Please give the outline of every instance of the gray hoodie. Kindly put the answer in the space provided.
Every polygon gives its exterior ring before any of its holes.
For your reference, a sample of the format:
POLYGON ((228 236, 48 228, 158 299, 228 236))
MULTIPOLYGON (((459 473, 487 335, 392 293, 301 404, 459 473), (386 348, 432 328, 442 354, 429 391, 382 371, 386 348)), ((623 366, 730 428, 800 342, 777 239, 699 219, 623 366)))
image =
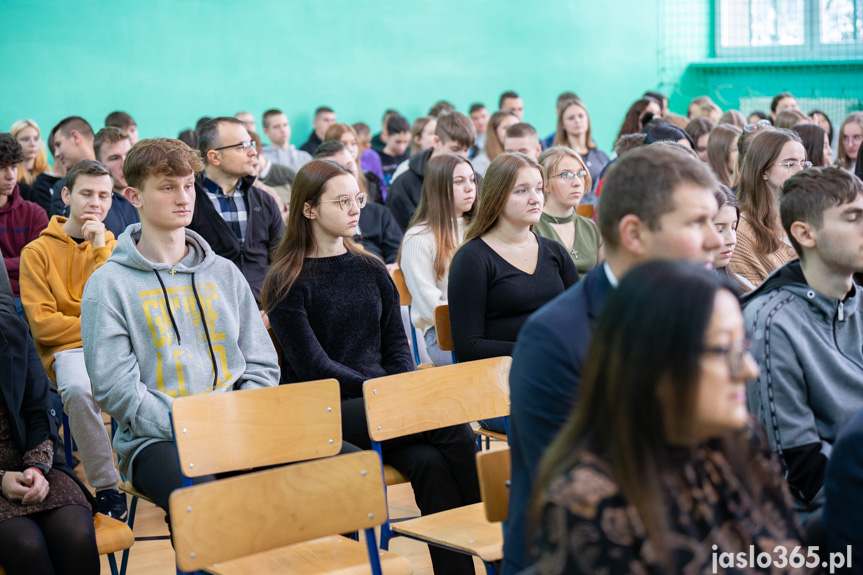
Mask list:
POLYGON ((779 454, 793 495, 799 508, 811 510, 823 504, 823 478, 836 436, 857 411, 863 408, 863 315, 860 310, 861 288, 855 285, 843 301, 825 296, 808 286, 798 260, 777 269, 755 290, 743 298, 746 329, 753 335, 752 353, 759 365, 761 376, 747 387, 748 408, 765 429, 772 448, 779 454))
POLYGON ((112 442, 120 458, 120 472, 132 478, 134 455, 145 446, 158 440, 172 440, 170 416, 171 402, 177 397, 278 385, 280 374, 275 350, 263 323, 248 283, 235 265, 214 253, 206 242, 196 233, 186 229, 186 243, 190 252, 175 266, 150 262, 141 255, 136 246, 140 236, 140 224, 133 224, 122 234, 109 260, 89 278, 84 291, 81 309, 81 330, 87 370, 91 378, 96 403, 119 422, 112 442))

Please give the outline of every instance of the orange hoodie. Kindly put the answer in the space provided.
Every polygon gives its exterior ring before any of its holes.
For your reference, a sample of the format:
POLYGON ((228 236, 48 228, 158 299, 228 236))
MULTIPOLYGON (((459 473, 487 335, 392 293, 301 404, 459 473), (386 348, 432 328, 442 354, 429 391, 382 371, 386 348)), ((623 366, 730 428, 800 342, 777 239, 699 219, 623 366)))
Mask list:
POLYGON ((106 230, 106 246, 94 249, 89 241, 79 244, 66 233, 62 226, 68 219, 55 215, 38 238, 24 247, 20 257, 20 286, 22 304, 38 351, 50 379, 56 379, 53 369, 54 353, 82 347, 80 324, 80 309, 82 296, 86 282, 93 272, 107 261, 116 243, 113 234, 106 230))

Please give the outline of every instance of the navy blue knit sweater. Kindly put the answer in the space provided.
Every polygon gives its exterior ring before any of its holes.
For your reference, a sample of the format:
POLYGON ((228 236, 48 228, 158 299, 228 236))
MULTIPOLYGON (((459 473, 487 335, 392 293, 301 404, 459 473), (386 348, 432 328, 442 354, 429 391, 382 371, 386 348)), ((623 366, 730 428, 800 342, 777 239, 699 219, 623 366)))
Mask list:
POLYGON ((382 263, 377 259, 347 253, 339 256, 323 258, 306 258, 301 273, 287 295, 268 316, 283 353, 281 384, 330 378, 339 380, 342 399, 362 397, 362 383, 367 379, 414 370, 414 366, 401 318, 398 292, 382 263))

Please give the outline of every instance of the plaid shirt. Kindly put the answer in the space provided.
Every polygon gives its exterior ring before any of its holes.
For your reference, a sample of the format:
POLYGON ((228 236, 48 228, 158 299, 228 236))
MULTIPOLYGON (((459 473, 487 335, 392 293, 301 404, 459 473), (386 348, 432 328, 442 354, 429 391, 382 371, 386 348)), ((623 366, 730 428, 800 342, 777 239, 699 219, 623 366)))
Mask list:
POLYGON ((238 182, 233 194, 229 196, 225 194, 221 187, 205 176, 203 182, 204 187, 208 195, 214 206, 233 231, 242 244, 246 235, 247 221, 247 212, 244 198, 245 192, 241 186, 241 181, 238 182))

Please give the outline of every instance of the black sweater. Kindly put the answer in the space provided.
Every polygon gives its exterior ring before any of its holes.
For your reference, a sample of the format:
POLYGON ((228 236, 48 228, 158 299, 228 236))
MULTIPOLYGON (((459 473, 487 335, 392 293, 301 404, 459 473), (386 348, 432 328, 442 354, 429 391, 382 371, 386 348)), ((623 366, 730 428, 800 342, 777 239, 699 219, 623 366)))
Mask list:
POLYGON ((339 380, 342 399, 362 398, 362 384, 367 379, 411 371, 414 365, 401 317, 398 293, 384 266, 375 258, 348 253, 338 256, 323 258, 306 258, 301 273, 286 296, 268 316, 283 353, 281 384, 331 378, 339 380))
POLYGON ((511 265, 480 238, 472 239, 455 253, 449 272, 448 297, 453 342, 459 362, 511 355, 520 328, 532 313, 567 289, 578 281, 578 273, 568 253, 561 244, 535 235, 539 243, 537 264, 533 274, 524 273, 511 265))
POLYGON ((379 257, 387 264, 395 263, 398 257, 398 253, 403 236, 402 231, 391 212, 384 205, 368 202, 360 213, 359 226, 359 233, 354 239, 360 242, 367 251, 379 257))

